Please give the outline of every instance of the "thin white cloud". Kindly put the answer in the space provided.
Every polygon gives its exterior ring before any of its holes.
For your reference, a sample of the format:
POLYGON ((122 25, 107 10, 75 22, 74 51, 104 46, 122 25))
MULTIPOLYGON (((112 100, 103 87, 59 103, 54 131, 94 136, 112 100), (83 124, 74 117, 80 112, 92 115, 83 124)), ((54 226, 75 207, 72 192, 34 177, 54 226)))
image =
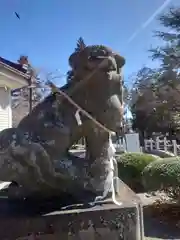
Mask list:
POLYGON ((127 42, 129 43, 133 41, 135 37, 139 34, 139 32, 145 29, 156 17, 158 15, 163 11, 165 7, 166 7, 170 4, 172 0, 165 0, 163 4, 147 19, 140 27, 140 28, 135 31, 130 37, 127 42))

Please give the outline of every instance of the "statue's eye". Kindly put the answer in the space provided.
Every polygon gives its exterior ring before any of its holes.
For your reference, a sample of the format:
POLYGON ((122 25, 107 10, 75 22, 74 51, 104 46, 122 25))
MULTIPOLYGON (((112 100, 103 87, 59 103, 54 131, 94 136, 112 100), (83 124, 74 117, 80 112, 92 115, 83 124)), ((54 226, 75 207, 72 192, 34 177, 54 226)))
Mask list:
POLYGON ((90 55, 88 58, 88 60, 95 60, 99 58, 96 56, 90 55))
POLYGON ((90 55, 93 57, 97 57, 99 54, 99 52, 97 50, 93 50, 95 51, 92 51, 90 55))
POLYGON ((91 60, 96 60, 99 55, 97 51, 92 51, 89 55, 88 59, 91 60))
POLYGON ((107 56, 108 55, 107 52, 108 51, 102 50, 101 51, 101 55, 103 56, 107 56))
POLYGON ((102 49, 98 49, 93 51, 89 54, 89 55, 88 59, 93 60, 94 60, 98 59, 102 57, 106 57, 108 55, 107 51, 106 51, 102 49))

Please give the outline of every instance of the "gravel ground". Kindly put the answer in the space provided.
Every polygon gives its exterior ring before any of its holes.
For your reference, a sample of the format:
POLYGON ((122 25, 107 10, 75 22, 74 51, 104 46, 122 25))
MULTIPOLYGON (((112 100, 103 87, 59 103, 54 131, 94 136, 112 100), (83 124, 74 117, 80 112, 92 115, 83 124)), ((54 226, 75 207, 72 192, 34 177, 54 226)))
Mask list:
MULTIPOLYGON (((145 237, 148 237, 144 239, 147 240, 151 240, 161 239, 165 240, 165 239, 169 240, 172 239, 177 240, 179 239, 180 240, 180 228, 179 228, 174 225, 168 224, 164 222, 157 218, 153 218, 146 210, 144 207, 144 227, 145 237)), ((146 207, 152 205, 154 202, 162 197, 168 199, 165 194, 157 192, 158 193, 153 194, 153 197, 152 195, 144 194, 138 194, 138 195, 141 199, 144 206, 146 207)))
POLYGON ((180 228, 179 230, 176 226, 172 226, 168 225, 165 223, 160 222, 160 220, 152 218, 153 217, 146 216, 146 214, 144 214, 144 226, 145 236, 150 238, 157 239, 155 238, 164 239, 169 239, 167 240, 173 239, 175 240, 180 239, 180 228))

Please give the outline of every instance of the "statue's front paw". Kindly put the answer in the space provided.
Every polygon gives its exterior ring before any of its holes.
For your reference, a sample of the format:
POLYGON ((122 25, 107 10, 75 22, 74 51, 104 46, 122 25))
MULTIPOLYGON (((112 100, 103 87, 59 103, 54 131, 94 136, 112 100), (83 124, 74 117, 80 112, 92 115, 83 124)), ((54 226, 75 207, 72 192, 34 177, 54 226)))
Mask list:
POLYGON ((97 196, 94 201, 95 202, 101 201, 105 199, 104 198, 103 196, 97 196))
POLYGON ((9 186, 7 190, 7 194, 9 199, 12 200, 17 200, 24 199, 25 195, 25 193, 23 189, 18 183, 14 182, 12 182, 9 186))

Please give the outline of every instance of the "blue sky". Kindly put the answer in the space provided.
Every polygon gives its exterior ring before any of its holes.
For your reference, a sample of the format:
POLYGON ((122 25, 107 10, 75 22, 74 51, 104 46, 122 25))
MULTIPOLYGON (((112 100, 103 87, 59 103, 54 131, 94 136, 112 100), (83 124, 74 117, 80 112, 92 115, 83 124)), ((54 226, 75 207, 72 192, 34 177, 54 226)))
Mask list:
MULTIPOLYGON (((27 54, 32 64, 43 72, 53 71, 58 68, 63 75, 68 69, 68 57, 72 52, 76 44, 77 39, 82 36, 87 44, 104 44, 112 48, 117 51, 125 57, 127 61, 124 71, 126 81, 131 74, 135 72, 145 64, 151 66, 155 64, 149 60, 147 51, 151 46, 155 46, 159 44, 159 40, 152 37, 152 31, 162 29, 153 13, 162 6, 165 0, 153 0, 149 1, 145 0, 94 0, 88 1, 76 0, 0 0, 0 24, 1 34, 0 43, 1 49, 0 56, 1 56, 13 61, 17 60, 20 54, 27 54), (14 13, 15 11, 20 14, 21 20, 17 19, 14 13)), ((165 4, 164 11, 171 5, 178 5, 179 0, 166 0, 167 4, 165 4)), ((61 85, 65 82, 61 78, 58 83, 61 85)))

